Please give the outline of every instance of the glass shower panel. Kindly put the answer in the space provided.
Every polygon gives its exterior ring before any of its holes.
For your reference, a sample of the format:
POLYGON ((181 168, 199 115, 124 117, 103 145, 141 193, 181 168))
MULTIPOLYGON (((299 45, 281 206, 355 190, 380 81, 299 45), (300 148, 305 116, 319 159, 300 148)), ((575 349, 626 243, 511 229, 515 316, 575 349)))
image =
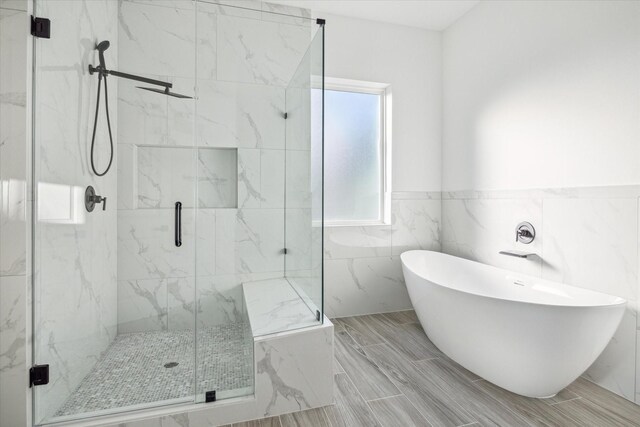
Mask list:
POLYGON ((34 364, 49 365, 50 384, 33 387, 35 424, 47 424, 164 405, 210 401, 251 394, 254 380, 253 337, 316 324, 322 316, 321 247, 322 208, 321 165, 313 162, 322 146, 321 133, 299 127, 321 126, 321 101, 311 96, 322 75, 321 39, 316 37, 310 49, 312 22, 309 18, 269 12, 200 1, 34 0, 34 14, 52 19, 52 38, 34 40, 34 224, 33 228, 34 312, 34 364), (89 185, 95 192, 93 211, 85 208, 89 185), (294 99, 302 103, 290 126, 284 112, 295 111, 294 99), (272 322, 268 316, 284 300, 286 309, 272 322), (285 316, 302 307, 304 316, 292 323, 285 316), (286 228, 300 233, 301 239, 285 238, 286 228), (302 134, 301 140, 287 142, 290 132, 302 134), (95 117, 97 121, 93 154, 91 149, 95 117), (101 47, 105 62, 101 63, 96 47, 101 47), (109 133, 109 125, 113 139, 113 161, 109 133))
POLYGON ((34 364, 49 365, 50 384, 34 387, 34 423, 43 424, 175 403, 194 402, 195 386, 195 228, 197 152, 193 144, 194 99, 171 97, 141 88, 159 88, 156 84, 117 77, 118 71, 173 84, 172 91, 193 97, 195 84, 195 13, 190 1, 174 2, 175 8, 125 1, 38 0, 34 2, 34 14, 52 19, 52 39, 36 39, 34 53, 34 218, 33 241, 34 269, 34 364), (90 74, 87 67, 101 64, 95 45, 102 42, 105 69, 110 70, 106 78, 98 71, 90 74), (91 213, 85 206, 87 187, 91 186, 100 198, 91 213), (95 116, 97 120, 93 154, 91 148, 95 116), (109 125, 113 139, 113 152, 110 146, 109 125), (96 115, 98 87, 101 92, 96 115), (111 168, 105 173, 113 153, 111 168))
POLYGON ((286 154, 285 237, 286 241, 285 278, 300 297, 312 315, 312 321, 303 316, 296 326, 301 327, 323 322, 323 155, 324 55, 324 25, 320 25, 307 51, 286 90, 287 123, 286 130, 286 154))
POLYGON ((197 2, 197 95, 196 142, 198 153, 198 238, 196 287, 198 306, 196 317, 199 374, 197 400, 206 400, 207 393, 215 391, 217 399, 252 393, 254 369, 253 336, 279 331, 280 324, 264 321, 264 316, 275 309, 274 302, 295 294, 284 278, 285 178, 285 88, 309 45, 311 19, 266 11, 232 7, 212 2, 197 2), (212 343, 219 349, 214 355, 210 350, 212 343))

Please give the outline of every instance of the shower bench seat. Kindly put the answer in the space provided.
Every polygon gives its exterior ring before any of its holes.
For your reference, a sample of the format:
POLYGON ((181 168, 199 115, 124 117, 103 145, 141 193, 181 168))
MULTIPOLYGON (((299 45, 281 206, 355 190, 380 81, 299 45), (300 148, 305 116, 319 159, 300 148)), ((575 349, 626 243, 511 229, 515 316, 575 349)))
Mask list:
POLYGON ((320 324, 318 311, 312 301, 302 292, 298 293, 286 277, 266 280, 247 282, 243 283, 243 289, 247 316, 254 337, 303 328, 320 324))

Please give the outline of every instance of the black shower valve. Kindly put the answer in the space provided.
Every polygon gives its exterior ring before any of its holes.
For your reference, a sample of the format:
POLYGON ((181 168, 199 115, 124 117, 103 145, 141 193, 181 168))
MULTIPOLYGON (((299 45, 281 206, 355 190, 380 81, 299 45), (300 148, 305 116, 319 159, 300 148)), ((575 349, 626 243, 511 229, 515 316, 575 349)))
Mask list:
POLYGON ((85 207, 88 212, 92 212, 94 209, 96 204, 102 203, 102 210, 105 211, 106 209, 107 198, 96 194, 94 189, 92 186, 88 186, 85 191, 85 207))

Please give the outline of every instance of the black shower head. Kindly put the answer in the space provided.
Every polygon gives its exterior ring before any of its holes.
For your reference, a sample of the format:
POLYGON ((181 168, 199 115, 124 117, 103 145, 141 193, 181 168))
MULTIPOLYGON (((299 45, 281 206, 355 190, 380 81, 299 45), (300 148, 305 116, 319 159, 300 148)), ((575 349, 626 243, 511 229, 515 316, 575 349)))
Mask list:
POLYGON ((162 94, 169 96, 186 99, 192 99, 193 97, 176 93, 169 91, 168 87, 164 89, 153 88, 137 86, 135 87, 137 88, 154 92, 162 94))
POLYGON ((105 40, 101 42, 96 46, 96 50, 98 50, 99 54, 99 58, 100 64, 103 69, 106 69, 106 65, 104 57, 104 51, 107 50, 110 46, 110 42, 107 40, 105 40))
POLYGON ((107 40, 105 40, 101 42, 96 46, 96 49, 102 52, 103 52, 110 47, 110 42, 107 40))

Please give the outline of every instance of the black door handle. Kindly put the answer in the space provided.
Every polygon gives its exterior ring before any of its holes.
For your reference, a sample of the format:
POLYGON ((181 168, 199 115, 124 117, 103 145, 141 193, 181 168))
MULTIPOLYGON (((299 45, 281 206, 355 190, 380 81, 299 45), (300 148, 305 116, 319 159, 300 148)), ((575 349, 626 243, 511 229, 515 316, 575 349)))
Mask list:
POLYGON ((181 236, 182 238, 181 225, 181 217, 182 203, 178 201, 178 202, 175 203, 175 243, 176 247, 180 247, 182 245, 181 236))

